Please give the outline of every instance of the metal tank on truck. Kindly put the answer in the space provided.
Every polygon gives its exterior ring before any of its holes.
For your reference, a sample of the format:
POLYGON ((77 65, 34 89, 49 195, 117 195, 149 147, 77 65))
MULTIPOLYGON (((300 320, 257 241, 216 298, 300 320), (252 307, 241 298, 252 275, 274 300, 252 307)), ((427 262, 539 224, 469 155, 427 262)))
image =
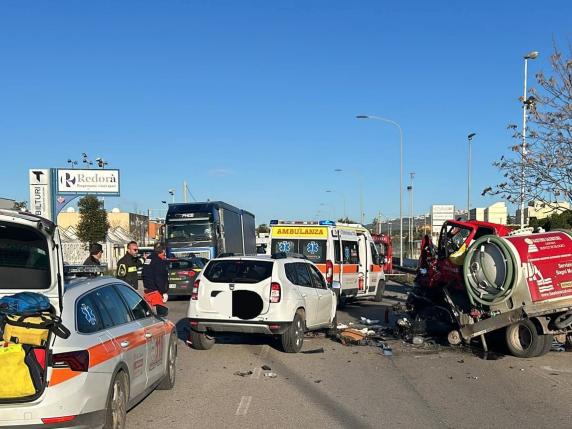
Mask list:
POLYGON ((572 233, 568 231, 553 231, 551 232, 508 236, 504 237, 484 236, 476 240, 468 249, 463 264, 463 272, 464 282, 471 309, 470 315, 474 322, 461 326, 460 333, 464 340, 507 326, 505 337, 507 346, 512 354, 521 357, 539 356, 550 350, 554 334, 564 334, 572 331, 572 233))

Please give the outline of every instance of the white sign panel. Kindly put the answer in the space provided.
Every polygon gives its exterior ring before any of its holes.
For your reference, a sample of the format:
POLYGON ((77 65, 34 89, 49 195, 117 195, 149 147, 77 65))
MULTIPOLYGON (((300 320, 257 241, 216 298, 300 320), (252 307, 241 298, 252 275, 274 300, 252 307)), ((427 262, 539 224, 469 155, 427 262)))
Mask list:
POLYGON ((119 195, 119 170, 73 169, 58 169, 57 174, 57 190, 58 194, 63 193, 83 193, 112 194, 119 195))
POLYGON ((31 213, 50 219, 52 214, 51 207, 52 196, 51 195, 51 176, 50 169, 29 169, 29 182, 30 190, 29 209, 31 213))
POLYGON ((431 208, 431 215, 432 233, 439 233, 444 222, 451 219, 454 219, 454 205, 432 205, 431 208))

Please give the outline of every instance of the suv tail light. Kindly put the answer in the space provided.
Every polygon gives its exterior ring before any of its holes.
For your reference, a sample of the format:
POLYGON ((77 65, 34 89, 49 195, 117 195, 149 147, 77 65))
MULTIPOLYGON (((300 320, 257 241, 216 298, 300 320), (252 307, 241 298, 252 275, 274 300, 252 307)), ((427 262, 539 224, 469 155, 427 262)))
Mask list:
POLYGON ((53 355, 52 360, 52 368, 69 368, 74 371, 88 372, 89 366, 89 352, 85 350, 70 352, 60 353, 53 355))
POLYGON ((331 260, 327 260, 326 263, 326 280, 328 284, 328 285, 332 285, 333 281, 333 264, 331 260))
POLYGON ((194 283, 192 290, 191 299, 192 300, 198 300, 198 295, 200 280, 196 280, 194 283))
POLYGON ((270 302, 272 303, 276 303, 280 302, 281 298, 281 286, 280 284, 276 282, 272 282, 271 285, 270 302))

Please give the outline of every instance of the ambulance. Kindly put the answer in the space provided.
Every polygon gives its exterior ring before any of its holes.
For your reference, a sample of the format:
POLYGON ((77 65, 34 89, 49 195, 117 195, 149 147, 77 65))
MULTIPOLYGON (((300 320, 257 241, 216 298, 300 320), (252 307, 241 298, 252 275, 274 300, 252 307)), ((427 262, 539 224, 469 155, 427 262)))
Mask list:
POLYGON ((338 223, 330 220, 323 220, 314 222, 271 220, 270 225, 270 245, 268 249, 268 254, 275 254, 281 252, 299 254, 304 256, 315 264, 324 275, 330 287, 338 292, 340 305, 356 299, 371 298, 375 301, 380 302, 384 295, 386 281, 381 258, 369 231, 363 225, 338 223))

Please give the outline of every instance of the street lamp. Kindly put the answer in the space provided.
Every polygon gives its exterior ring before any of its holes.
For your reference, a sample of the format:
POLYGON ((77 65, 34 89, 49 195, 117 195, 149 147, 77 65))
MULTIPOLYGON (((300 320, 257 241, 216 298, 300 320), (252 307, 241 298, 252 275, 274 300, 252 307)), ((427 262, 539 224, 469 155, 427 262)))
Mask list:
MULTIPOLYGON (((357 178, 358 178, 360 191, 360 222, 363 226, 364 222, 363 201, 363 182, 362 177, 359 173, 355 172, 350 172, 346 171, 346 173, 347 173, 357 178)), ((333 172, 344 172, 344 170, 339 168, 335 168, 333 172)), ((344 205, 345 203, 345 198, 344 200, 344 205)))
POLYGON ((173 189, 169 189, 168 191, 169 193, 172 197, 172 202, 174 205, 175 201, 175 190, 173 189))
POLYGON ((346 202, 345 195, 343 192, 330 190, 327 190, 324 192, 329 193, 338 193, 342 195, 343 203, 343 217, 345 218, 347 217, 346 212, 346 202))
POLYGON ((76 168, 74 166, 78 164, 78 162, 74 160, 72 160, 71 158, 67 160, 67 163, 70 164, 70 165, 72 169, 76 168))
POLYGON ((404 266, 403 265, 403 216, 402 211, 403 203, 402 205, 403 195, 403 134, 401 126, 396 122, 392 120, 382 117, 374 115, 359 115, 355 117, 358 119, 370 119, 377 120, 389 123, 396 126, 399 130, 400 134, 400 193, 399 191, 400 199, 400 265, 404 266))
POLYGON ((413 254, 413 236, 414 230, 413 207, 413 180, 416 172, 410 172, 410 185, 406 188, 409 192, 410 201, 410 205, 409 228, 409 244, 410 258, 413 254))
POLYGON ((521 201, 520 208, 520 229, 524 228, 524 217, 525 195, 525 168, 526 146, 526 127, 527 111, 529 103, 527 99, 527 64, 529 59, 533 60, 537 58, 540 53, 537 51, 532 51, 524 56, 524 82, 523 105, 523 127, 522 136, 521 159, 522 164, 521 171, 521 182, 520 197, 521 201))
POLYGON ((108 162, 103 159, 104 158, 99 157, 95 160, 97 163, 98 167, 104 169, 107 164, 108 166, 108 162))
POLYGON ((471 133, 467 136, 468 140, 468 172, 467 205, 467 220, 470 220, 470 198, 471 176, 471 142, 474 137, 477 133, 471 133))

